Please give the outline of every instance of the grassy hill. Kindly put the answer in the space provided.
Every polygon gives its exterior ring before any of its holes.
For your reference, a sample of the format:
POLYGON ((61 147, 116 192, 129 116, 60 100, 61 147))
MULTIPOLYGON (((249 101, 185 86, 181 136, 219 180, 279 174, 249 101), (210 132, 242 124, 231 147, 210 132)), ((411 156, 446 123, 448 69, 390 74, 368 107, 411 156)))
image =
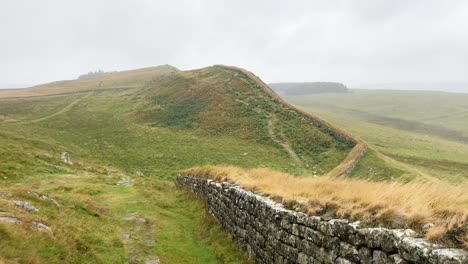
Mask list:
POLYGON ((453 182, 463 182, 468 180, 467 166, 468 154, 467 136, 468 132, 468 94, 463 94, 423 91, 362 90, 352 90, 352 93, 342 94, 337 93, 323 94, 311 94, 304 96, 288 96, 287 100, 307 111, 313 112, 338 125, 346 128, 351 132, 359 135, 369 143, 371 147, 405 168, 416 173, 420 176, 436 178, 453 182))
POLYGON ((314 125, 299 113, 278 102, 255 80, 241 71, 219 66, 190 71, 179 71, 169 65, 146 69, 108 74, 94 78, 51 83, 15 92, 0 93, 0 213, 0 219, 16 219, 22 223, 0 223, 0 262, 11 263, 117 263, 128 262, 137 263, 157 258, 163 263, 248 263, 245 256, 226 236, 204 210, 203 204, 194 201, 190 195, 175 188, 173 181, 177 171, 195 166, 210 165, 233 165, 247 168, 266 167, 298 175, 322 175, 332 170, 346 158, 354 145, 346 140, 338 140, 326 128, 314 125), (27 201, 37 208, 37 212, 28 211, 17 205, 14 201, 27 201), (59 158, 64 151, 70 153, 73 164, 64 163, 59 158), (38 228, 38 223, 48 226, 50 230, 38 228))

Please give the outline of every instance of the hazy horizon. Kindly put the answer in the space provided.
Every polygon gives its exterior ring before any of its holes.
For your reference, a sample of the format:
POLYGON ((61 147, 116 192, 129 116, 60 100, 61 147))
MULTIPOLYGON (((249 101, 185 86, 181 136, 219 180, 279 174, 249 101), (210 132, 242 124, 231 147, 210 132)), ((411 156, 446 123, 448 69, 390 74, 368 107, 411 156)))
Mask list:
MULTIPOLYGON (((0 88, 21 88, 60 80, 75 79, 81 74, 100 69, 107 71, 117 71, 169 64, 184 70, 204 67, 215 64, 235 65, 250 70, 267 82, 297 82, 330 81, 346 83, 349 87, 357 87, 388 83, 397 84, 427 84, 431 86, 450 83, 467 84, 468 48, 468 1, 448 1, 441 5, 439 1, 396 1, 372 0, 355 2, 341 1, 299 1, 289 5, 279 1, 238 2, 202 1, 175 1, 170 3, 161 1, 57 1, 49 0, 37 2, 20 0, 0 3, 0 27, 4 41, 0 41, 0 72, 0 88)), ((445 91, 453 90, 444 86, 438 89, 445 91)), ((468 93, 467 88, 456 88, 468 93)))
MULTIPOLYGON (((357 89, 380 90, 396 90, 419 91, 438 91, 454 93, 468 93, 468 82, 437 82, 433 83, 421 82, 404 83, 392 82, 381 82, 377 83, 342 83, 350 89, 357 89)), ((25 84, 4 84, 0 83, 0 89, 19 89, 32 87, 38 85, 44 84, 45 83, 25 84)), ((319 82, 337 82, 334 80, 319 80, 297 81, 293 81, 283 80, 285 81, 271 82, 265 82, 268 83, 296 83, 319 82)), ((75 80, 79 75, 78 73, 75 78, 59 80, 59 79, 51 81, 75 80)), ((102 70, 103 69, 98 69, 94 71, 102 70)), ((125 69, 124 71, 133 69, 125 69)), ((82 75, 88 72, 83 72, 82 75)), ((178 66, 170 65, 176 67, 178 66)), ((261 78, 263 76, 258 76, 261 78)))

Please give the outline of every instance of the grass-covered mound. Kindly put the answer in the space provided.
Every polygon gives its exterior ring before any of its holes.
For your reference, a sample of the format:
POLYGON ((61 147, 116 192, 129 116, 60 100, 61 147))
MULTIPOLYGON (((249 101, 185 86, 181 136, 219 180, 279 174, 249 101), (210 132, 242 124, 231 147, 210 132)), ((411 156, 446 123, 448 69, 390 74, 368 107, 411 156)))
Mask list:
POLYGON ((341 140, 325 129, 316 126, 301 113, 277 100, 272 95, 271 89, 267 91, 256 80, 236 69, 220 66, 216 66, 198 70, 175 73, 151 85, 140 93, 147 101, 147 107, 141 113, 143 119, 155 126, 163 126, 197 130, 201 133, 208 136, 230 136, 269 145, 278 146, 282 145, 286 150, 290 149, 299 158, 292 160, 298 168, 294 173, 310 175, 314 173, 319 175, 323 175, 332 170, 343 161, 355 144, 349 140, 341 140))

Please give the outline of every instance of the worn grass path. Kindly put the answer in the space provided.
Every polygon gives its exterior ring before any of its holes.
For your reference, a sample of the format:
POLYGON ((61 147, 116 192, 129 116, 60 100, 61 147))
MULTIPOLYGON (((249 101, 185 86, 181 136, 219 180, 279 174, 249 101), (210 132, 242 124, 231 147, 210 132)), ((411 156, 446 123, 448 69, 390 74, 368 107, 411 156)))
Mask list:
POLYGON ((91 96, 94 92, 87 92, 85 95, 75 100, 60 110, 49 115, 45 116, 35 119, 24 121, 8 121, 3 123, 6 124, 17 124, 21 125, 35 123, 47 120, 53 118, 66 112, 73 108, 76 105, 81 101, 86 99, 91 96))
POLYGON ((268 127, 268 132, 271 138, 277 143, 282 146, 282 147, 288 154, 294 162, 298 167, 298 174, 300 175, 304 175, 305 173, 305 168, 304 163, 293 149, 285 138, 286 137, 281 137, 275 133, 274 129, 274 125, 277 121, 277 119, 276 115, 272 114, 269 116, 268 127))

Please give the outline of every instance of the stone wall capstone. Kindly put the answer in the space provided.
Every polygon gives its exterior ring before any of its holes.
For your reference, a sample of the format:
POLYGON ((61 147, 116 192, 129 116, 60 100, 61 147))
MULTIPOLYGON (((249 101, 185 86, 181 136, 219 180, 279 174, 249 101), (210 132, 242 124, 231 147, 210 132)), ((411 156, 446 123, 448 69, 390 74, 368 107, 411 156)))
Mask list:
POLYGON ((199 197, 205 201, 210 212, 216 218, 226 231, 232 234, 235 241, 258 263, 296 263, 300 264, 313 263, 329 264, 333 263, 348 264, 354 263, 397 264, 415 263, 420 264, 468 264, 468 252, 462 249, 453 249, 445 248, 421 238, 417 238, 414 230, 406 229, 366 228, 360 226, 359 222, 351 223, 343 219, 336 219, 326 220, 318 216, 309 216, 303 213, 290 210, 266 197, 255 194, 231 183, 216 181, 184 175, 178 175, 176 181, 178 186, 188 188, 199 197))

